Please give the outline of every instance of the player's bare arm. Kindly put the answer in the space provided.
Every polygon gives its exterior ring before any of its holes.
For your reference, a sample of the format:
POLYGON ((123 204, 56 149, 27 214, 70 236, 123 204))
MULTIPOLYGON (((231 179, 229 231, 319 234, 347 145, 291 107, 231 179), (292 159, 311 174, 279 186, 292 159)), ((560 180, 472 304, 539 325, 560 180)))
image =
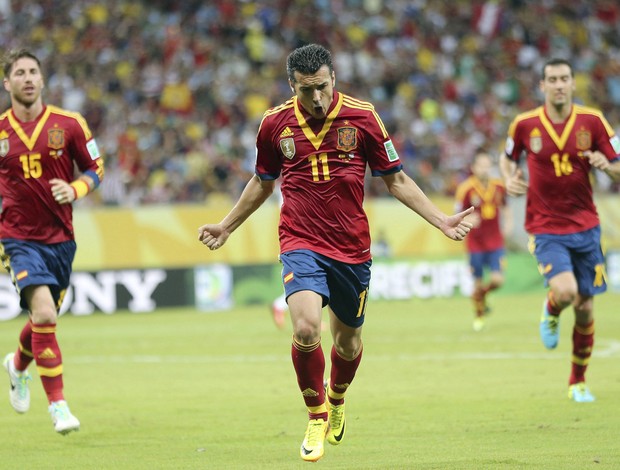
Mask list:
POLYGON ((428 222, 442 231, 448 238, 459 241, 463 239, 472 228, 472 224, 466 220, 466 217, 473 212, 474 208, 472 207, 451 216, 444 214, 424 193, 413 180, 402 171, 382 177, 390 193, 397 199, 422 217, 428 222))
POLYGON ((275 181, 267 181, 261 180, 255 175, 249 181, 239 199, 233 208, 221 222, 217 224, 206 224, 198 228, 199 240, 210 249, 214 250, 218 249, 225 244, 228 238, 250 215, 256 211, 273 192, 275 185, 275 181))
POLYGON ((499 164, 501 173, 503 178, 507 193, 512 196, 521 196, 527 193, 528 185, 523 176, 523 172, 517 165, 514 161, 509 160, 505 154, 501 154, 499 164))

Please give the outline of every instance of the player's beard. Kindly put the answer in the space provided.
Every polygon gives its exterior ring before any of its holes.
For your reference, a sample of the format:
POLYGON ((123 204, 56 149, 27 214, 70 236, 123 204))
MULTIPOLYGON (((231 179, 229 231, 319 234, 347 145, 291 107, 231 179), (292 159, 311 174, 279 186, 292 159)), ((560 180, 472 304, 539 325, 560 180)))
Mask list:
POLYGON ((38 102, 39 98, 41 95, 40 91, 28 94, 20 92, 13 94, 12 99, 13 101, 18 103, 22 106, 26 108, 31 108, 34 104, 38 102))

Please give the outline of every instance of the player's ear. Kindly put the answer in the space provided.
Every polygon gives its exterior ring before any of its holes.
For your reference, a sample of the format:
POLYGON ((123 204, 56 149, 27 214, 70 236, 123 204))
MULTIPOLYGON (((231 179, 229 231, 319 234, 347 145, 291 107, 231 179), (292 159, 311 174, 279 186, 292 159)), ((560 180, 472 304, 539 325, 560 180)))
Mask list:
POLYGON ((288 81, 290 88, 293 93, 295 93, 295 90, 293 82, 289 79, 288 81))

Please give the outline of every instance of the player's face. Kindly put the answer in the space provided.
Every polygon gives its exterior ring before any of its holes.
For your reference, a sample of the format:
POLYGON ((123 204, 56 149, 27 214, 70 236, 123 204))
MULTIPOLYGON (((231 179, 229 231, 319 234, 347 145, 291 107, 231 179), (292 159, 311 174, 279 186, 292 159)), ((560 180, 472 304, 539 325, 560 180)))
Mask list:
POLYGON ((28 107, 39 100, 43 86, 43 79, 40 68, 35 60, 27 57, 22 57, 15 62, 8 78, 4 77, 4 88, 10 93, 12 101, 16 102, 28 107))
POLYGON ((492 162, 490 157, 485 155, 478 155, 471 167, 473 175, 481 180, 486 181, 489 177, 491 172, 492 166, 492 162))
POLYGON ((564 64, 550 65, 545 67, 545 78, 541 80, 540 87, 545 96, 545 100, 546 104, 558 107, 572 103, 572 94, 575 86, 570 67, 564 64))
POLYGON ((289 81, 291 86, 303 108, 316 119, 322 119, 326 117, 328 109, 333 99, 335 80, 334 72, 330 73, 328 65, 323 65, 315 74, 309 75, 305 75, 298 72, 294 72, 295 82, 289 81))

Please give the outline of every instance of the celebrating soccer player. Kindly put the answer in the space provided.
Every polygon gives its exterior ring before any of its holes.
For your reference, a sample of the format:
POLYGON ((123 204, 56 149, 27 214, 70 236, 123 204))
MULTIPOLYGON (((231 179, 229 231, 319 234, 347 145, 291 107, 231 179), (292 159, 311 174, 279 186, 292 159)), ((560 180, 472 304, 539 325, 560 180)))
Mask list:
POLYGON ((585 373, 592 353, 594 334, 593 298, 606 290, 604 258, 601 248, 601 230, 590 181, 591 168, 606 172, 614 180, 620 180, 620 140, 600 111, 573 103, 575 81, 570 63, 563 59, 552 59, 543 66, 540 88, 545 98, 544 105, 517 116, 509 127, 505 151, 500 163, 508 194, 516 196, 527 194, 525 229, 530 235, 530 250, 536 257, 540 273, 544 276, 549 289, 542 308, 540 334, 544 346, 552 350, 558 345, 560 312, 573 305, 575 317, 572 338, 572 363, 568 392, 569 398, 577 402, 591 402, 595 399, 585 382, 585 373), (529 177, 527 182, 519 163, 524 153, 529 177))
POLYGON ((63 362, 56 336, 57 313, 69 284, 76 247, 72 223, 72 202, 87 195, 98 186, 103 176, 103 162, 95 141, 83 117, 77 113, 44 104, 41 95, 44 83, 39 59, 26 49, 9 53, 4 62, 4 88, 9 93, 12 107, 0 116, 0 195, 2 199, 2 211, 0 215, 0 257, 20 296, 21 306, 29 312, 29 320, 21 331, 17 351, 6 356, 3 363, 10 376, 10 403, 19 414, 29 410, 30 401, 28 365, 34 360, 49 403, 49 410, 56 432, 63 434, 79 430, 80 422, 70 411, 63 393, 63 362), (75 166, 82 175, 74 179, 75 166))
POLYGON ((464 219, 474 208, 449 216, 440 211, 404 172, 397 151, 372 104, 335 91, 336 80, 330 51, 319 45, 311 44, 296 49, 286 58, 289 84, 294 96, 284 103, 265 112, 257 136, 257 158, 255 172, 233 209, 220 223, 199 226, 199 240, 212 250, 221 248, 228 238, 272 193, 276 179, 282 176, 281 187, 283 198, 279 228, 282 277, 293 327, 292 359, 300 391, 308 410, 309 421, 300 450, 302 460, 315 461, 323 456, 325 436, 333 446, 341 443, 345 433, 344 399, 362 358, 362 327, 365 317, 371 265, 370 240, 368 221, 363 209, 365 171, 368 165, 373 176, 382 178, 391 194, 453 240, 463 240, 472 226, 464 219), (321 346, 321 313, 324 306, 329 306, 330 325, 333 341, 329 382, 324 389, 325 356, 321 346))

